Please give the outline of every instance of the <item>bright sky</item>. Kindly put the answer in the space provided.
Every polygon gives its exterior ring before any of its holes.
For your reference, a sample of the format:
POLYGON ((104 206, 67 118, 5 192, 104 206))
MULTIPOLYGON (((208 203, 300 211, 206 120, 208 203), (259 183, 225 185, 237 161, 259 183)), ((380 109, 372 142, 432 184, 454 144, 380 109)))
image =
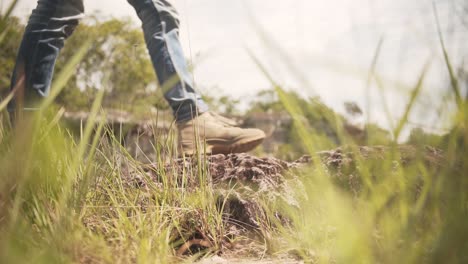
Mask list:
MULTIPOLYGON (((181 14, 182 24, 182 41, 188 57, 194 59, 197 66, 194 76, 202 92, 227 95, 242 99, 244 106, 248 105, 250 99, 260 90, 272 87, 249 56, 247 50, 256 55, 267 67, 275 80, 286 87, 307 95, 319 95, 325 103, 342 112, 344 101, 356 101, 365 111, 368 99, 371 119, 388 128, 390 124, 387 119, 381 94, 374 82, 368 87, 367 81, 373 58, 380 38, 383 42, 376 70, 386 89, 385 100, 394 119, 400 116, 405 106, 410 87, 415 84, 425 64, 430 61, 431 65, 425 84, 424 94, 418 102, 418 107, 411 117, 411 122, 423 124, 426 128, 446 126, 434 122, 440 103, 441 94, 447 89, 448 80, 437 36, 432 1, 418 0, 332 0, 326 1, 304 0, 172 0, 181 14), (263 42, 253 24, 261 25, 268 37, 276 41, 274 45, 263 42), (284 60, 283 53, 289 58, 284 60), (197 63, 200 56, 204 59, 197 63)), ((463 0, 444 1, 435 0, 450 57, 456 66, 468 58, 468 29, 461 15, 463 0)), ((103 17, 131 17, 136 26, 140 24, 132 8, 125 0, 85 0, 86 12, 90 14, 98 12, 103 17)), ((27 17, 37 0, 22 0, 16 12, 18 16, 27 17)))

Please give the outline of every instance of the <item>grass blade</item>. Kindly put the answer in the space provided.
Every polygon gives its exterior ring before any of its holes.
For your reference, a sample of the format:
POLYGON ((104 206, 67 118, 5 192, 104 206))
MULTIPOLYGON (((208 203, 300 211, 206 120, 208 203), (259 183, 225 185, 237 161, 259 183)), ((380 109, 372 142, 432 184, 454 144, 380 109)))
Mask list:
POLYGON ((423 86, 424 79, 430 64, 431 63, 427 63, 424 67, 424 68, 421 74, 415 87, 412 91, 411 94, 410 99, 405 109, 405 111, 402 117, 398 123, 397 126, 394 131, 394 139, 397 143, 399 138, 399 137, 404 127, 407 123, 408 121, 409 115, 421 90, 423 86))
POLYGON ((381 37, 378 43, 373 57, 369 74, 368 79, 366 85, 366 107, 365 112, 366 110, 366 115, 367 123, 370 123, 371 119, 370 98, 370 92, 372 80, 376 74, 376 70, 378 59, 380 55, 384 39, 385 38, 381 37))
POLYGON ((463 106, 463 101, 460 90, 460 86, 452 65, 450 61, 443 37, 441 30, 438 13, 437 10, 435 2, 433 2, 433 9, 437 27, 438 35, 444 58, 450 78, 451 83, 451 87, 455 96, 456 103, 459 108, 463 106))

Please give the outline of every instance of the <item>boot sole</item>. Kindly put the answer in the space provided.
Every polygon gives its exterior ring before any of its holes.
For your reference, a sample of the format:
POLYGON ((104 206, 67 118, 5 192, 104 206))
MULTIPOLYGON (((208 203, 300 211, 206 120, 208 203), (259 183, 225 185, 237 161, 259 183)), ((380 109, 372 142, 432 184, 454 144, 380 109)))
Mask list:
POLYGON ((212 154, 223 154, 240 153, 247 152, 254 149, 264 141, 264 138, 262 137, 263 138, 245 140, 231 145, 213 145, 212 148, 212 154))
MULTIPOLYGON (((211 144, 207 143, 205 147, 206 154, 213 154, 211 155, 220 154, 225 154, 225 155, 233 153, 240 153, 247 152, 254 149, 264 141, 265 137, 260 137, 258 138, 251 138, 238 141, 231 144, 211 144)), ((192 156, 197 152, 191 147, 182 147, 184 155, 192 156)))

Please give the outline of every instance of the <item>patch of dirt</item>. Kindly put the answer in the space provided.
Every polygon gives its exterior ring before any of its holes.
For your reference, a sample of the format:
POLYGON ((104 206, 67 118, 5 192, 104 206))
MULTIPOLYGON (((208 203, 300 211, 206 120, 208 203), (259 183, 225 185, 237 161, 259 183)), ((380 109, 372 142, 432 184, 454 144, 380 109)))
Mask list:
POLYGON ((270 157, 260 158, 244 153, 240 154, 215 155, 197 158, 185 158, 177 159, 167 164, 147 164, 142 169, 148 177, 141 177, 141 171, 135 170, 126 174, 126 181, 137 187, 144 188, 149 184, 156 184, 162 186, 162 178, 171 179, 175 185, 189 189, 200 188, 200 171, 207 171, 208 175, 203 175, 216 192, 217 198, 217 206, 223 210, 227 223, 233 223, 228 228, 237 230, 239 228, 249 230, 257 229, 266 222, 267 215, 262 208, 261 202, 266 201, 271 202, 280 199, 290 205, 299 207, 299 203, 292 190, 292 186, 300 186, 301 182, 296 174, 289 172, 311 162, 309 158, 305 157, 293 162, 289 162, 270 157), (151 183, 146 182, 149 178, 151 183))
POLYGON ((227 257, 214 256, 212 257, 205 258, 195 263, 202 264, 249 264, 253 263, 258 264, 300 264, 305 262, 288 258, 251 258, 227 257))
MULTIPOLYGON (((272 215, 284 225, 289 225, 288 219, 283 218, 278 212, 267 212, 263 204, 286 203, 299 209, 300 193, 292 191, 302 186, 299 172, 306 168, 315 166, 312 157, 304 156, 298 160, 290 162, 270 157, 261 158, 245 154, 214 155, 212 156, 177 159, 167 164, 147 164, 137 170, 128 169, 128 173, 124 176, 127 183, 140 188, 144 188, 150 184, 157 184, 163 188, 162 179, 171 179, 178 187, 190 189, 199 188, 201 179, 211 185, 216 193, 218 210, 222 210, 224 216, 225 228, 231 236, 248 236, 259 231, 264 225, 272 225, 269 219, 272 215), (148 177, 141 177, 142 169, 148 177), (200 175, 200 171, 207 171, 207 175, 200 175)), ((432 167, 436 168, 442 166, 444 159, 443 154, 440 150, 430 147, 419 149, 413 146, 399 146, 394 149, 390 147, 377 146, 373 147, 360 147, 356 148, 344 147, 329 151, 318 152, 316 157, 320 160, 321 164, 339 184, 348 189, 357 196, 360 192, 361 180, 357 175, 356 168, 360 162, 374 162, 377 166, 381 166, 384 160, 391 160, 392 167, 411 165, 414 160, 422 160, 432 167)), ((180 256, 187 253, 194 244, 207 248, 210 242, 204 234, 198 234, 195 238, 183 245, 179 251, 180 256)), ((235 246, 229 245, 226 247, 236 251, 235 246)), ((266 261, 258 263, 275 263, 266 261)), ((254 256, 260 258, 261 254, 254 256)))

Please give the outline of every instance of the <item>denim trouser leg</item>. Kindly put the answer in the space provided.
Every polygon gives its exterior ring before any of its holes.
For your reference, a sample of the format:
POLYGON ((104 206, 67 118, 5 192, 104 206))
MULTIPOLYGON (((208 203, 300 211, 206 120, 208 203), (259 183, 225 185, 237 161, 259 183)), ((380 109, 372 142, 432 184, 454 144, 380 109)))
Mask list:
POLYGON ((208 111, 208 107, 199 94, 194 89, 193 81, 192 81, 179 39, 178 32, 179 23, 177 11, 165 0, 127 0, 135 9, 141 21, 148 50, 161 87, 163 87, 165 97, 173 111, 177 122, 189 120, 198 114, 208 111))
MULTIPOLYGON (((33 110, 40 99, 48 95, 57 57, 64 44, 65 40, 71 35, 84 11, 82 0, 39 0, 36 8, 29 19, 18 54, 15 69, 12 77, 11 90, 16 89, 15 99, 9 104, 8 108, 11 113, 17 108, 24 110, 33 110), (23 79, 24 85, 17 87, 23 79)), ((142 22, 145 38, 152 61, 161 86, 165 89, 164 94, 172 109, 177 122, 188 120, 200 113, 206 112, 208 108, 194 88, 178 36, 178 27, 179 23, 176 12, 172 6, 164 0, 127 0, 135 9, 142 22)))
POLYGON ((48 95, 57 57, 64 44, 65 39, 71 35, 77 25, 79 20, 83 15, 84 10, 82 0, 39 0, 36 9, 34 9, 27 25, 18 53, 15 68, 12 77, 11 86, 11 90, 15 89, 16 94, 14 100, 9 104, 8 109, 11 112, 18 110, 34 110, 38 101, 42 98, 48 95))

